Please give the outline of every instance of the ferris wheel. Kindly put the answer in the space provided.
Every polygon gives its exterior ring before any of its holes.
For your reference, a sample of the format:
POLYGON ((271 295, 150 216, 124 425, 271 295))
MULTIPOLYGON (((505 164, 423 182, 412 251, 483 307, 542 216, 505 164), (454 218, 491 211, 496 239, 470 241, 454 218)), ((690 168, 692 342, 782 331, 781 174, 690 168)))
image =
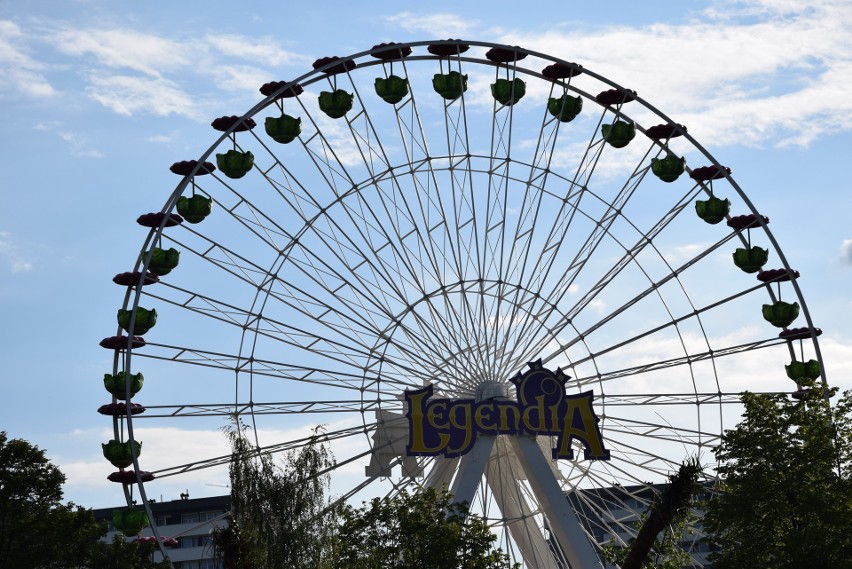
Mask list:
POLYGON ((578 64, 518 47, 471 41, 448 40, 380 45, 352 56, 322 58, 302 76, 261 86, 262 100, 247 112, 213 120, 215 142, 198 157, 171 165, 180 181, 159 212, 142 215, 137 222, 149 231, 139 254, 133 251, 130 271, 113 279, 126 290, 117 333, 100 344, 115 353, 114 368, 105 381, 114 399, 100 411, 113 417, 114 439, 103 448, 129 501, 162 481, 228 462, 221 453, 149 470, 145 461, 162 449, 141 446, 135 431, 154 426, 189 433, 195 424, 214 429, 236 416, 251 426, 259 448, 272 452, 299 448, 309 437, 267 438, 322 423, 338 460, 341 499, 354 501, 418 486, 447 487, 487 519, 513 559, 529 567, 594 567, 601 547, 614 537, 636 533, 624 513, 645 511, 652 488, 689 457, 698 457, 712 479, 720 434, 738 421, 740 391, 802 393, 802 379, 824 376, 818 336, 791 268, 762 215, 721 164, 679 125, 631 91, 578 64), (547 392, 562 404, 587 394, 593 424, 606 450, 595 454, 584 436, 569 436, 559 457, 555 432, 487 423, 486 410, 523 409, 521 380, 538 374, 559 384, 547 392), (431 430, 453 427, 465 444, 416 444, 411 431, 428 419, 431 430), (461 410, 443 417, 412 411, 415 393, 461 410))

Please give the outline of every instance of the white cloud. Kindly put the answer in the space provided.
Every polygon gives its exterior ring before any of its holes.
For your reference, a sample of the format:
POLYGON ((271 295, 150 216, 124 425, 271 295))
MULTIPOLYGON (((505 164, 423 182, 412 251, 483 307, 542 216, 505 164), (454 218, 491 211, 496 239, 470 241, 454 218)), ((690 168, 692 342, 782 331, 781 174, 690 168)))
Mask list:
POLYGON ((824 336, 820 338, 820 347, 825 365, 826 371, 826 375, 829 385, 838 387, 841 390, 848 390, 852 389, 852 342, 847 337, 846 339, 829 336, 824 336))
POLYGON ((161 77, 163 72, 188 66, 192 61, 193 44, 182 43, 157 36, 126 29, 65 29, 57 32, 53 37, 57 47, 64 53, 77 56, 92 55, 96 58, 101 66, 119 69, 131 69, 153 77, 161 77))
POLYGON ((852 100, 847 86, 852 82, 852 4, 835 2, 797 4, 779 1, 745 5, 750 12, 727 11, 724 17, 714 11, 699 22, 573 31, 552 30, 543 33, 515 32, 500 38, 506 42, 578 62, 628 88, 638 89, 639 95, 685 126, 701 141, 712 139, 714 144, 779 145, 806 145, 822 134, 852 129, 852 100))
POLYGON ((600 299, 594 299, 589 302, 589 308, 593 310, 598 314, 604 314, 607 308, 606 302, 600 299))
POLYGON ((185 92, 173 81, 162 78, 149 78, 125 75, 109 75, 93 74, 90 79, 89 95, 95 100, 118 114, 129 116, 139 112, 145 112, 161 116, 176 115, 196 119, 200 118, 201 114, 189 94, 185 92))
POLYGON ((416 14, 409 12, 402 12, 395 15, 385 17, 386 22, 393 26, 401 28, 408 32, 424 32, 432 37, 445 38, 453 37, 460 38, 465 37, 478 25, 477 21, 468 19, 452 14, 445 13, 429 14, 416 14))
POLYGON ((45 66, 31 57, 21 48, 15 45, 17 41, 25 39, 21 29, 12 21, 0 21, 0 67, 3 71, 0 75, 0 92, 7 91, 13 91, 28 96, 43 98, 56 96, 57 92, 42 74, 45 66))
POLYGON ((36 125, 34 129, 55 134, 69 145, 71 155, 76 157, 97 158, 103 158, 104 154, 98 150, 90 148, 86 137, 66 130, 62 130, 60 123, 54 121, 49 122, 43 122, 36 125))
POLYGON ((260 63, 265 66, 280 66, 309 64, 314 60, 309 57, 282 49, 273 38, 262 38, 258 40, 239 35, 209 35, 204 38, 207 43, 224 55, 236 57, 260 63))
POLYGON ((146 138, 147 141, 152 143, 163 144, 171 142, 174 138, 174 134, 165 135, 162 134, 158 135, 154 135, 146 138))
POLYGON ((274 79, 269 72, 253 66, 217 65, 213 71, 211 72, 218 87, 225 90, 234 91, 247 91, 257 95, 260 86, 274 79))
MULTIPOLYGON (((83 429, 76 429, 69 435, 65 435, 65 447, 72 450, 67 458, 61 451, 50 457, 68 477, 65 487, 66 498, 90 507, 102 507, 120 504, 123 499, 118 486, 105 478, 116 469, 102 457, 100 444, 113 438, 112 428, 83 429), (77 448, 92 449, 81 458, 77 448)), ((183 426, 147 426, 146 420, 136 420, 134 426, 136 439, 142 442, 139 467, 144 471, 157 472, 230 455, 230 449, 226 436, 218 429, 194 429, 183 426)), ((188 490, 193 497, 227 494, 228 476, 227 465, 197 469, 158 478, 144 486, 150 498, 170 500, 179 498, 179 494, 188 490)), ((364 467, 369 458, 364 458, 341 466, 332 473, 332 493, 340 494, 364 481, 364 467)), ((314 424, 291 428, 260 428, 258 435, 262 446, 282 444, 311 436, 314 424)), ((366 436, 360 431, 350 436, 332 441, 329 446, 339 463, 357 454, 368 451, 369 446, 366 436)), ((353 427, 352 421, 327 424, 327 432, 353 427)))
POLYGON ((665 260, 672 265, 680 264, 688 260, 693 259, 708 248, 709 244, 699 243, 693 243, 672 247, 667 249, 664 255, 665 260))
POLYGON ((4 231, 0 231, 0 259, 3 259, 8 264, 9 270, 13 273, 27 272, 34 269, 34 263, 23 254, 18 246, 11 242, 11 233, 4 231))
POLYGON ((199 119, 205 114, 199 112, 183 84, 195 84, 199 78, 211 79, 219 89, 229 91, 249 91, 256 95, 259 87, 274 77, 270 69, 278 66, 299 64, 307 67, 311 58, 284 50, 273 39, 263 38, 257 40, 235 35, 193 37, 171 39, 155 34, 120 28, 89 28, 77 29, 63 28, 45 36, 62 53, 75 57, 88 83, 86 91, 94 100, 121 115, 148 113, 163 116, 176 115, 199 119), (232 63, 247 59, 251 64, 232 63))
POLYGON ((849 240, 844 240, 841 246, 841 258, 844 264, 852 265, 852 239, 847 239, 849 240))

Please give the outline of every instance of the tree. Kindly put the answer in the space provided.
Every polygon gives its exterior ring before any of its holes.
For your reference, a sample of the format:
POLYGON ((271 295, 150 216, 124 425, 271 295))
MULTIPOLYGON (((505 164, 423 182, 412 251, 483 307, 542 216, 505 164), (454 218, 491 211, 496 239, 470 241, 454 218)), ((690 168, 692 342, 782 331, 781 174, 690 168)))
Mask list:
POLYGON ((247 436, 247 427, 238 420, 225 430, 232 447, 230 471, 232 510, 229 526, 213 535, 216 554, 226 569, 252 569, 285 567, 290 569, 331 567, 329 559, 336 523, 335 511, 327 496, 330 482, 328 473, 335 463, 328 447, 319 440, 319 429, 300 450, 282 454, 282 465, 276 464, 271 453, 256 449, 247 436))
POLYGON ((691 561, 691 557, 679 547, 678 541, 687 530, 686 525, 694 497, 700 488, 699 478, 703 469, 697 459, 690 459, 681 464, 677 472, 669 476, 669 483, 656 498, 640 521, 637 536, 628 542, 628 547, 624 548, 611 544, 604 549, 604 556, 609 563, 614 563, 623 569, 644 569, 665 568, 678 569, 691 561))
POLYGON ((710 556, 715 569, 770 567, 781 569, 852 568, 852 393, 847 392, 831 407, 824 397, 823 387, 810 384, 804 398, 798 401, 779 395, 743 394, 744 420, 733 429, 726 432, 716 454, 721 464, 719 471, 722 478, 719 495, 708 503, 705 527, 718 551, 710 556))
POLYGON ((461 567, 468 569, 499 569, 511 567, 508 556, 493 546, 497 538, 482 519, 468 512, 467 505, 453 503, 448 492, 439 493, 433 489, 426 489, 412 494, 403 491, 393 497, 377 498, 358 510, 348 505, 343 512, 337 552, 339 566, 354 569, 441 569, 461 567))
POLYGON ((62 505, 64 474, 46 458, 44 451, 22 439, 8 439, 6 431, 0 431, 0 567, 52 569, 52 568, 93 567, 139 569, 154 567, 150 560, 151 546, 142 544, 109 544, 98 541, 107 531, 106 524, 96 522, 92 511, 70 503, 62 505))
POLYGON ((155 563, 151 560, 157 546, 152 542, 139 543, 132 540, 128 541, 120 534, 116 534, 111 543, 98 541, 92 551, 85 567, 93 569, 170 569, 171 565, 167 560, 155 563))
MULTIPOLYGON (((679 541, 691 532, 686 524, 691 520, 690 514, 681 520, 677 520, 656 536, 651 548, 640 565, 641 569, 678 569, 691 566, 693 560, 689 553, 680 547, 679 541)), ((618 567, 622 567, 636 540, 635 536, 629 540, 626 547, 614 538, 602 547, 602 556, 607 563, 618 567)), ((633 525, 638 532, 647 520, 648 514, 647 512, 633 525)))

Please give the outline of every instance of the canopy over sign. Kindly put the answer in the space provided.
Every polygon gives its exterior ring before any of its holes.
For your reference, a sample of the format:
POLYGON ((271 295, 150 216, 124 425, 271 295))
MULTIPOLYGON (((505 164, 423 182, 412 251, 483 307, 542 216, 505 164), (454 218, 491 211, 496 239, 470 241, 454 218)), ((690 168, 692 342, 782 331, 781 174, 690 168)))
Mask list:
POLYGON ((433 385, 418 390, 405 392, 409 430, 409 437, 406 454, 427 456, 440 455, 450 457, 463 455, 472 449, 478 435, 547 435, 559 437, 551 455, 555 459, 574 459, 572 441, 579 441, 584 447, 584 458, 588 460, 608 460, 611 453, 605 448, 598 425, 599 420, 592 406, 594 396, 592 391, 571 395, 565 394, 565 383, 569 378, 559 369, 554 372, 544 368, 539 360, 529 364, 530 369, 510 380, 516 386, 517 401, 497 399, 476 400, 470 399, 432 399, 433 385))

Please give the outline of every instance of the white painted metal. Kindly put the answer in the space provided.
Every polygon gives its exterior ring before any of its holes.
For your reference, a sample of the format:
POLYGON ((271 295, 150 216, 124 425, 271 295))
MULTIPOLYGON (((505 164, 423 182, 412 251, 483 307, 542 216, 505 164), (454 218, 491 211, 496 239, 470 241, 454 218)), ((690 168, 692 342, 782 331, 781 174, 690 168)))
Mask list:
POLYGON ((551 533, 559 544, 572 569, 590 569, 603 567, 596 554, 575 513, 571 508, 563 490, 551 474, 549 465, 534 437, 526 436, 517 436, 510 439, 527 475, 530 484, 546 517, 551 533))
POLYGON ((493 447, 497 436, 479 436, 471 451, 461 457, 459 468, 451 489, 454 499, 459 502, 465 502, 472 504, 478 487, 482 481, 486 467, 491 457, 493 447))

